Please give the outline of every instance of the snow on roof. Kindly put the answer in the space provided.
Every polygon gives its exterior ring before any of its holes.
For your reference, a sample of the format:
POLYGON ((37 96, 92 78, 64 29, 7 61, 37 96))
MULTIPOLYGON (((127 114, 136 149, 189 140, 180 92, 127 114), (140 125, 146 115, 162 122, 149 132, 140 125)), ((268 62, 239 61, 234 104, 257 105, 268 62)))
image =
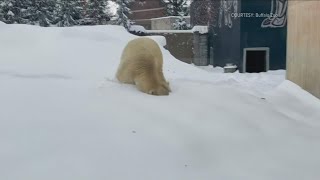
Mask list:
POLYGON ((91 26, 38 28, 30 25, 9 25, 1 24, 0 32, 0 100, 0 134, 1 146, 0 167, 6 167, 6 173, 0 173, 0 179, 49 179, 103 179, 143 179, 163 180, 172 179, 196 180, 227 179, 278 179, 282 180, 319 179, 320 171, 315 167, 320 167, 320 101, 296 85, 286 80, 284 71, 257 73, 223 73, 221 69, 210 68, 203 69, 177 60, 165 49, 161 48, 163 55, 163 72, 173 90, 168 97, 156 97, 139 92, 134 85, 119 83, 115 78, 122 51, 128 41, 137 37, 129 33, 121 26, 91 26))

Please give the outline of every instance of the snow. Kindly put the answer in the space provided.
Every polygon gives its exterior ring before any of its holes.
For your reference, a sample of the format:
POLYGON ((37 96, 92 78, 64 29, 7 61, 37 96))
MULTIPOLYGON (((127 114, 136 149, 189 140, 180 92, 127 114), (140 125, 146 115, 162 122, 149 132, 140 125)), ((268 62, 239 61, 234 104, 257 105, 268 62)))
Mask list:
POLYGON ((225 69, 234 69, 238 67, 235 65, 231 66, 224 66, 225 69))
POLYGON ((237 68, 237 66, 232 64, 227 64, 223 67, 226 69, 230 68, 233 69, 237 68))
POLYGON ((130 27, 130 31, 137 32, 141 32, 145 33, 146 31, 146 30, 143 26, 139 25, 133 25, 130 27))
MULTIPOLYGON (((181 16, 164 16, 165 17, 151 18, 151 20, 157 20, 166 19, 170 19, 174 18, 175 19, 180 17, 181 16)), ((186 18, 190 18, 190 16, 182 16, 181 17, 186 18)))
POLYGON ((11 11, 8 11, 7 15, 12 16, 16 15, 11 11))
POLYGON ((112 1, 108 1, 108 5, 107 6, 110 11, 110 14, 113 16, 115 16, 117 12, 118 4, 116 2, 112 1))
POLYGON ((173 92, 168 96, 152 96, 139 92, 134 86, 118 83, 114 77, 122 50, 128 41, 137 37, 127 33, 124 28, 117 26, 101 26, 58 28, 44 28, 33 26, 0 24, 0 160, 0 179, 11 180, 26 179, 39 180, 74 179, 103 180, 108 179, 131 180, 151 179, 156 180, 206 180, 210 179, 255 180, 285 179, 296 180, 314 180, 320 177, 320 101, 289 81, 285 80, 285 71, 281 70, 258 74, 222 73, 224 68, 202 67, 186 64, 175 59, 163 47, 164 63, 164 73, 169 81, 173 92))
POLYGON ((192 28, 192 32, 199 32, 200 34, 204 34, 208 33, 208 26, 195 26, 192 28))
POLYGON ((193 31, 191 30, 146 30, 146 33, 150 33, 148 34, 153 33, 173 33, 171 34, 176 33, 193 33, 193 31))

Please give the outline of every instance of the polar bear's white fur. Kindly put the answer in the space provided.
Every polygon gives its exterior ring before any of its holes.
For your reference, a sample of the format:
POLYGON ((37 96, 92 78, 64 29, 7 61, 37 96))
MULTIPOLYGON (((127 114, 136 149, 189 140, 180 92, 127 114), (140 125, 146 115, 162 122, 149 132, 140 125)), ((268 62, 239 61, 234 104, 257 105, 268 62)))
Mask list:
POLYGON ((165 80, 162 69, 163 65, 163 56, 158 44, 153 40, 149 38, 145 37, 141 37, 135 39, 128 42, 122 53, 121 60, 117 71, 116 76, 119 81, 123 83, 135 84, 138 89, 143 92, 148 94, 155 95, 169 95, 170 90, 169 83, 165 80))

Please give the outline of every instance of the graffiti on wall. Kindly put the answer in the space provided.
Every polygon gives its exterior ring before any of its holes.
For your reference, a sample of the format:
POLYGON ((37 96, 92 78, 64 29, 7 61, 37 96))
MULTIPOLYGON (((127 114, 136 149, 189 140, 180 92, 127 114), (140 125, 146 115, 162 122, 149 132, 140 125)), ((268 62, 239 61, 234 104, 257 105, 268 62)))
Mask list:
POLYGON ((288 0, 271 0, 271 11, 269 15, 270 16, 266 18, 262 21, 261 26, 263 28, 268 28, 268 27, 272 28, 276 28, 283 27, 286 25, 287 17, 287 12, 288 0))
POLYGON ((231 22, 233 21, 232 18, 238 18, 235 16, 232 17, 232 14, 234 14, 238 12, 238 0, 220 0, 219 15, 218 24, 220 28, 221 28, 224 23, 225 26, 229 26, 227 27, 232 28, 233 23, 231 22))

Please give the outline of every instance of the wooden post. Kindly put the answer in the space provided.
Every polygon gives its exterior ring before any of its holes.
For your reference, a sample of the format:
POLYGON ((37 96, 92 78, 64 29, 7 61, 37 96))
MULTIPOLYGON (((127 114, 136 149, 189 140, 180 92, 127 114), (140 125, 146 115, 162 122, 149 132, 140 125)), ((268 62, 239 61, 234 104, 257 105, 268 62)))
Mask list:
POLYGON ((287 79, 297 84, 315 96, 320 98, 320 19, 320 1, 316 0, 302 1, 289 1, 288 8, 288 24, 287 31, 288 29, 287 40, 287 79))

